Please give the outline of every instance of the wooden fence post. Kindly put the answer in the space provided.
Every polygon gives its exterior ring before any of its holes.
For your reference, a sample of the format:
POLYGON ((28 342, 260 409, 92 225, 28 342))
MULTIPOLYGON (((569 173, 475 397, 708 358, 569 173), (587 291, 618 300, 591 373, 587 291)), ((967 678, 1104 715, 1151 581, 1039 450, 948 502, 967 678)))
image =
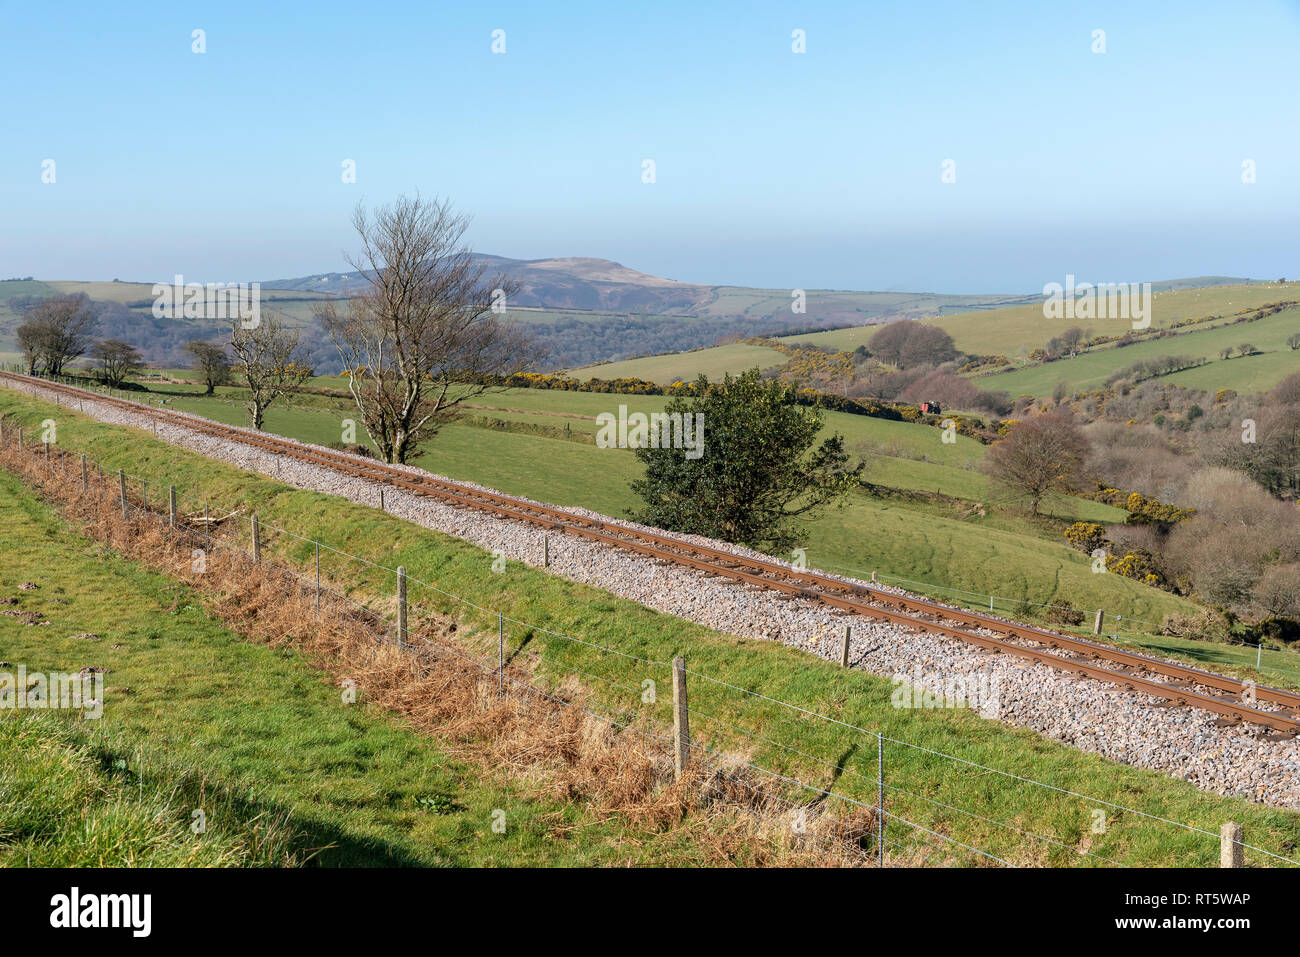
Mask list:
POLYGON ((1225 822, 1221 828, 1220 868, 1240 868, 1245 866, 1244 858, 1243 829, 1242 825, 1232 822, 1225 822))
POLYGON ((503 615, 499 611, 498 616, 498 645, 499 667, 499 696, 504 694, 504 640, 503 615))
POLYGON ((169 527, 173 529, 177 528, 176 513, 176 490, 174 486, 169 486, 168 511, 169 509, 169 527))
POLYGON ((841 663, 843 667, 849 667, 850 642, 851 636, 851 625, 845 625, 844 629, 842 645, 841 663))
POLYGON ((318 618, 320 613, 320 601, 321 597, 320 578, 320 546, 318 540, 313 540, 315 555, 315 597, 316 611, 318 618))
POLYGON ((257 515, 253 514, 251 518, 252 542, 254 562, 260 565, 261 559, 261 545, 259 521, 257 515))
POLYGON ((128 519, 128 505, 126 479, 123 470, 119 469, 118 471, 120 495, 122 512, 124 520, 128 519))
POLYGON ((88 480, 87 459, 84 453, 81 456, 81 482, 83 494, 88 488, 88 480))
POLYGON ((690 746, 686 673, 684 659, 679 655, 672 660, 673 673, 674 741, 675 776, 679 781, 689 762, 690 746))
POLYGON ((1096 614, 1093 631, 1093 635, 1100 635, 1101 633, 1104 619, 1104 610, 1099 609, 1096 614))
POLYGON ((397 571, 398 611, 398 630, 399 644, 403 646, 406 644, 408 630, 407 623, 407 592, 406 571, 404 566, 398 566, 397 571))
POLYGON ((544 535, 543 540, 543 567, 550 567, 549 536, 544 535))

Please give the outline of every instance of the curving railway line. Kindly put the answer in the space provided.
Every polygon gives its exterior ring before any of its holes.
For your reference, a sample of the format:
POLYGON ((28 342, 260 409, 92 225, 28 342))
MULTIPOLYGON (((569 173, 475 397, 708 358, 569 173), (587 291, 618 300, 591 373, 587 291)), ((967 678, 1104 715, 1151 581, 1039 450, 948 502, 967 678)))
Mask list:
POLYGON ((1234 678, 974 612, 748 556, 559 509, 263 433, 255 433, 189 414, 105 395, 87 389, 11 373, 0 373, 0 382, 15 381, 71 398, 99 403, 227 441, 242 444, 372 482, 564 534, 569 534, 746 585, 820 603, 847 614, 854 614, 956 639, 993 653, 1011 654, 1078 676, 1092 678, 1179 705, 1214 713, 1227 723, 1245 722, 1267 728, 1273 735, 1292 736, 1300 732, 1300 694, 1256 685, 1234 678))

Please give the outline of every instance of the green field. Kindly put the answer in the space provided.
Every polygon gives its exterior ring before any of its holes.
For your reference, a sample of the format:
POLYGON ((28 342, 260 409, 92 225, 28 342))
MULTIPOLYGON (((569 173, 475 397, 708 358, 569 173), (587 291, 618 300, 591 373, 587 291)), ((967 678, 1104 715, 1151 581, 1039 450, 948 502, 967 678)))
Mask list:
MULTIPOLYGON (((988 479, 975 469, 986 447, 964 435, 948 446, 934 427, 828 412, 825 432, 840 431, 849 449, 869 448, 867 482, 904 491, 935 493, 962 501, 935 505, 855 491, 846 509, 828 512, 808 525, 807 557, 815 565, 873 571, 910 580, 1046 604, 1067 600, 1081 608, 1105 608, 1109 613, 1159 623, 1165 614, 1192 612, 1196 607, 1184 599, 1115 575, 1092 575, 1086 555, 1068 547, 1061 531, 1069 521, 1119 522, 1126 518, 1123 510, 1087 499, 1053 496, 1043 505, 1047 516, 1036 522, 987 507, 982 517, 973 505, 990 505, 988 479)), ((642 472, 631 450, 597 448, 594 443, 461 424, 448 425, 414 463, 433 472, 562 505, 580 506, 621 517, 640 505, 628 486, 642 472)), ((519 389, 477 397, 473 416, 554 428, 570 425, 576 433, 591 434, 595 415, 627 405, 632 412, 662 409, 665 398, 519 389)), ((341 401, 312 395, 307 406, 273 407, 266 418, 269 431, 321 444, 339 442, 342 420, 356 413, 341 401)), ((222 389, 215 400, 158 385, 170 393, 170 406, 241 426, 248 421, 234 389, 222 389)))
POLYGON ((212 864, 293 864, 308 860, 323 866, 567 865, 656 860, 645 835, 624 845, 618 821, 586 820, 581 803, 547 800, 503 774, 449 756, 446 747, 365 706, 344 706, 334 680, 292 651, 249 643, 207 614, 202 595, 101 548, 61 522, 8 472, 0 472, 0 506, 5 512, 6 547, 0 551, 0 597, 20 596, 21 609, 47 616, 49 627, 34 627, 0 616, 0 658, 36 672, 75 672, 88 664, 108 668, 102 718, 72 724, 59 712, 0 717, 1 767, 16 774, 0 776, 0 863, 69 866, 212 864), (203 809, 210 829, 200 838, 188 829, 193 809, 203 809), (504 836, 491 831, 492 812, 505 808, 511 824, 504 836), (583 824, 562 842, 551 836, 556 823, 583 824), (19 582, 36 582, 39 591, 17 591, 19 582))
MULTIPOLYGON (((1044 317, 1042 303, 1040 299, 1030 304, 923 319, 950 332, 959 350, 974 355, 1003 355, 1012 360, 1025 355, 1074 324, 1091 329, 1094 335, 1118 335, 1131 326, 1123 320, 1049 320, 1044 317)), ((1152 326, 1159 328, 1181 320, 1215 315, 1232 316, 1240 311, 1278 302, 1300 298, 1300 282, 1215 286, 1153 292, 1152 326)), ((787 338, 791 343, 808 343, 845 351, 864 345, 877 330, 877 326, 863 326, 787 338)))
MULTIPOLYGON (((973 354, 1001 354, 1011 359, 1042 345, 1074 324, 1092 331, 1094 335, 1120 335, 1132 325, 1123 319, 1071 320, 1050 320, 1045 318, 1041 301, 1033 305, 947 317, 933 322, 952 334, 958 349, 973 354)), ((1230 317, 1239 312, 1278 302, 1300 298, 1300 282, 1290 282, 1180 289, 1153 293, 1152 327, 1161 328, 1178 321, 1217 315, 1230 317)))
MULTIPOLYGON (((63 444, 149 481, 154 489, 170 483, 181 488, 183 510, 207 500, 223 512, 237 504, 260 515, 268 532, 263 553, 273 561, 310 567, 311 546, 272 533, 277 526, 291 529, 385 566, 404 564, 413 579, 535 625, 507 629, 511 650, 522 640, 541 661, 538 674, 558 680, 576 668, 596 703, 632 717, 643 706, 638 688, 647 675, 668 682, 657 663, 684 653, 692 669, 727 683, 699 681, 692 687, 693 732, 715 747, 740 750, 754 764, 874 801, 875 737, 789 710, 769 699, 778 699, 886 735, 890 853, 904 859, 978 863, 982 860, 902 823, 915 822, 1015 863, 1084 866, 1118 863, 1208 865, 1218 859, 1217 825, 1228 819, 1244 822, 1249 842, 1284 853, 1300 838, 1300 817, 1209 794, 1158 774, 1118 765, 964 711, 917 711, 890 706, 891 681, 831 664, 775 643, 732 638, 512 562, 505 574, 493 574, 487 552, 343 500, 294 489, 158 442, 146 433, 96 423, 66 409, 0 391, 0 407, 30 426, 56 415, 63 444), (1090 833, 1098 800, 1115 804, 1106 834, 1090 833), (936 751, 1061 789, 1053 790, 936 755, 936 751), (1128 808, 1209 830, 1205 836, 1121 809, 1128 808), (567 634, 650 662, 601 653, 560 636, 567 634), (766 695, 750 697, 727 685, 766 695)), ((137 690, 120 704, 146 749, 146 783, 149 748, 171 748, 173 733, 191 741, 197 727, 215 769, 292 800, 310 789, 309 819, 325 827, 339 804, 379 793, 379 806, 348 825, 368 838, 356 859, 366 861, 384 853, 384 825, 412 820, 409 798, 444 782, 454 800, 469 783, 438 777, 410 751, 410 735, 375 715, 376 734, 391 735, 391 781, 412 783, 386 790, 356 775, 386 749, 355 754, 355 728, 341 745, 331 737, 334 714, 356 722, 362 715, 339 708, 329 685, 309 672, 220 633, 209 648, 182 638, 174 658, 170 631, 155 624, 160 602, 174 621, 222 632, 170 585, 143 610, 149 625, 105 608, 105 597, 123 589, 116 559, 81 545, 88 568, 31 595, 77 601, 54 628, 3 634, 46 665, 86 663, 85 645, 62 646, 56 639, 74 631, 96 631, 124 645, 121 669, 109 678, 137 690), (185 708, 161 715, 152 704, 163 694, 190 698, 189 687, 205 721, 186 720, 185 708), (298 734, 281 736, 265 714, 282 698, 291 718, 298 734), (322 800, 315 775, 353 775, 322 800), (330 746, 352 748, 335 767, 320 768, 330 746)), ((349 581, 352 598, 374 602, 392 592, 391 574, 376 566, 345 562, 330 553, 322 569, 330 581, 349 581)), ((417 587, 412 596, 418 607, 458 615, 466 622, 458 633, 473 649, 495 639, 497 619, 417 587)), ((47 583, 60 537, 39 529, 23 534, 19 574, 47 583)), ((424 831, 415 828, 403 846, 418 856, 424 831)), ((872 537, 886 546, 899 527, 885 525, 872 537)), ((107 639, 92 645, 97 661, 110 649, 107 639)), ((559 854, 580 854, 572 836, 559 854)), ((528 837, 520 836, 520 860, 527 860, 528 837)), ((477 837, 462 830, 461 840, 474 849, 477 837)), ((462 797, 465 810, 478 807, 472 794, 462 797)), ((1251 863, 1268 864, 1270 859, 1247 852, 1251 863)))
POLYGON ((735 374, 756 367, 763 369, 772 368, 787 361, 787 357, 778 351, 765 347, 738 343, 693 351, 619 361, 570 371, 572 377, 583 381, 595 377, 606 379, 633 377, 667 385, 675 380, 692 381, 703 373, 712 380, 721 379, 725 373, 735 374))
POLYGON ((1286 346, 1286 339, 1300 329, 1300 307, 1293 307, 1252 322, 1201 328, 1165 339, 1143 341, 1121 349, 1101 348, 1068 358, 1007 373, 975 377, 973 381, 983 389, 1007 390, 1013 395, 1050 395, 1058 382, 1065 382, 1071 393, 1099 388, 1112 373, 1142 360, 1167 355, 1183 355, 1209 358, 1207 365, 1162 377, 1160 381, 1211 391, 1227 387, 1243 392, 1267 390, 1291 372, 1300 371, 1300 353, 1286 346), (1219 359, 1220 349, 1245 343, 1253 344, 1262 354, 1219 359))

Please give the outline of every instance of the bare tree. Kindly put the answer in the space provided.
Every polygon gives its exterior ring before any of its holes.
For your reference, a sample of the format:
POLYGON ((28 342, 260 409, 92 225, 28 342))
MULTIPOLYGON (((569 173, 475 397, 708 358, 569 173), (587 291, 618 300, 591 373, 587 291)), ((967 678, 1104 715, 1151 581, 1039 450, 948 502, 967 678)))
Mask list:
POLYGON ((192 340, 186 343, 185 349, 193 361, 193 370, 200 375, 206 387, 205 395, 212 395, 217 386, 228 384, 231 379, 230 361, 224 348, 216 344, 200 340, 192 340))
POLYGON ((881 360, 902 369, 925 365, 937 365, 955 358, 959 355, 951 337, 944 329, 915 320, 902 320, 879 327, 867 344, 871 354, 881 360))
POLYGON ((1300 565, 1292 564, 1269 566, 1260 577, 1252 592, 1252 607, 1257 617, 1261 619, 1277 618, 1300 619, 1300 565))
POLYGON ((1006 437, 994 443, 987 452, 983 467, 995 484, 1029 501, 1032 514, 1036 515, 1043 498, 1051 491, 1068 492, 1077 488, 1079 475, 1089 451, 1088 443, 1071 416, 1060 412, 1052 412, 1019 422, 1006 437))
POLYGON ((15 332, 17 342, 22 354, 27 375, 36 376, 44 352, 43 345, 43 330, 36 324, 30 321, 26 321, 18 326, 15 332))
POLYGON ((144 361, 136 347, 123 341, 110 339, 97 341, 90 351, 92 356, 98 364, 100 381, 113 388, 119 387, 129 375, 144 369, 144 361))
POLYGON ((402 197, 391 205, 377 208, 371 217, 360 205, 352 216, 363 250, 347 260, 370 285, 358 296, 341 303, 329 302, 316 314, 329 334, 348 373, 350 390, 370 438, 385 462, 405 463, 416 453, 418 445, 459 415, 462 403, 534 363, 540 355, 519 326, 497 318, 518 286, 504 275, 485 282, 485 268, 462 242, 469 220, 446 201, 402 197))
POLYGON ((259 322, 251 328, 245 328, 237 318, 232 325, 231 348, 238 362, 237 370, 246 381, 250 393, 246 408, 250 415, 252 427, 259 430, 263 429, 265 413, 276 399, 294 392, 312 375, 312 371, 301 359, 298 348, 299 336, 297 331, 286 328, 274 313, 263 308, 259 322))
POLYGON ((95 322, 89 299, 82 295, 63 295, 41 300, 26 313, 25 321, 15 331, 30 374, 35 374, 39 364, 48 375, 60 375, 66 363, 84 354, 91 343, 91 335, 95 322))

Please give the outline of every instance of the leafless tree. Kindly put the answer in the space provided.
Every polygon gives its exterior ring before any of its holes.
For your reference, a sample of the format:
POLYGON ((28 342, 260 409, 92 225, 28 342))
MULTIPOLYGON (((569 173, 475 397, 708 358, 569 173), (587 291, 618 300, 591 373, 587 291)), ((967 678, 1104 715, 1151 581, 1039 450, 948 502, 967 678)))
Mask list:
POLYGON ((1300 620, 1300 565, 1292 564, 1268 566, 1251 593, 1253 610, 1260 619, 1279 618, 1300 620))
POLYGON ((245 379, 250 393, 246 408, 250 415, 252 427, 259 430, 263 429, 265 413, 276 399, 294 392, 312 375, 312 371, 301 359, 298 348, 299 336, 297 331, 285 327, 276 314, 263 308, 259 322, 251 328, 245 328, 237 318, 232 325, 231 347, 238 364, 236 371, 245 379))
POLYGON ((955 358, 959 354, 950 335, 939 327, 913 320, 901 320, 880 327, 872 336, 868 343, 868 348, 873 356, 900 369, 907 369, 925 365, 937 365, 955 358))
POLYGON ((25 358, 29 374, 35 374, 39 365, 47 375, 60 375, 66 363, 84 354, 92 341, 91 335, 95 322, 89 299, 81 295, 63 295, 42 300, 27 312, 25 319, 15 333, 25 358))
POLYGON ((1089 451, 1088 442, 1071 416, 1057 411, 1019 422, 1006 437, 994 443, 986 454, 984 468, 995 484, 1030 502, 1032 514, 1036 515, 1043 499, 1050 491, 1068 492, 1077 488, 1082 468, 1089 451))
POLYGON ((360 254, 347 260, 370 285, 357 297, 327 304, 316 314, 333 341, 349 377, 349 387, 365 427, 383 460, 403 464, 415 454, 419 445, 460 414, 460 404, 536 362, 540 355, 520 326, 497 318, 518 286, 504 275, 485 282, 485 267, 462 242, 469 219, 441 200, 401 197, 369 214, 359 205, 352 219, 363 246, 360 254))

